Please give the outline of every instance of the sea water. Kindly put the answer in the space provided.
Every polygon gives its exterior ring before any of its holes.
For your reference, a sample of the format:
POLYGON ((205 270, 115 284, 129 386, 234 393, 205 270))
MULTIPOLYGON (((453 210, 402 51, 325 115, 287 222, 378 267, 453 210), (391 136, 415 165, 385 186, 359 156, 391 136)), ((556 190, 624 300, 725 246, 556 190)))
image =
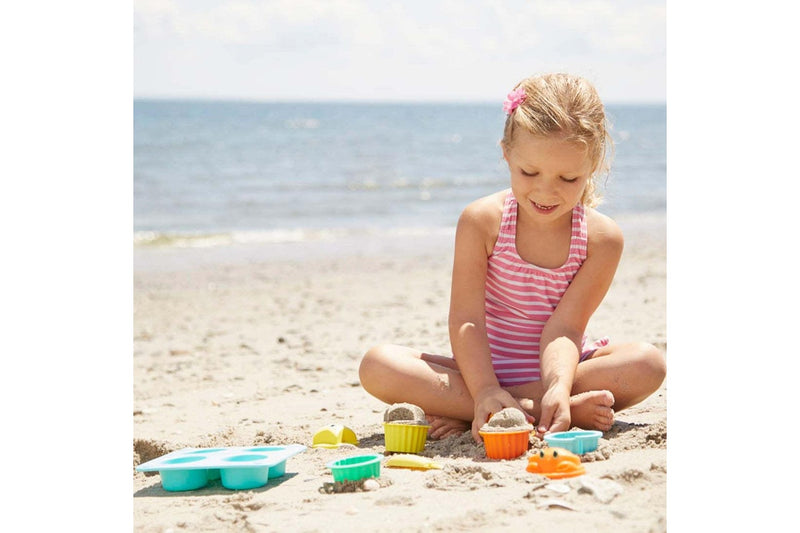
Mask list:
MULTIPOLYGON (((472 200, 510 186, 499 143, 505 118, 501 105, 452 103, 336 103, 134 100, 134 243, 135 247, 209 247, 248 243, 327 242, 368 236, 379 239, 452 233, 462 209, 472 200)), ((666 105, 607 105, 615 147, 611 173, 599 183, 604 200, 599 209, 612 216, 635 213, 666 214, 666 105)))

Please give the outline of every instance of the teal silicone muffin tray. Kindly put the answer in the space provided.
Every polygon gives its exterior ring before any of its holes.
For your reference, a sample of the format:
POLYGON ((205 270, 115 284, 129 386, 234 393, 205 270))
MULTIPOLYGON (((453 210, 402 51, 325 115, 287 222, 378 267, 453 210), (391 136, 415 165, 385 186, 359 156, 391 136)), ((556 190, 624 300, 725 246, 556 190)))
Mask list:
POLYGON ((211 448, 187 448, 175 451, 137 466, 136 471, 147 472, 159 471, 162 487, 168 491, 188 491, 202 488, 211 480, 220 479, 223 487, 234 490, 252 489, 266 485, 269 479, 284 476, 287 459, 304 451, 307 447, 297 444, 284 446, 233 447, 211 448))

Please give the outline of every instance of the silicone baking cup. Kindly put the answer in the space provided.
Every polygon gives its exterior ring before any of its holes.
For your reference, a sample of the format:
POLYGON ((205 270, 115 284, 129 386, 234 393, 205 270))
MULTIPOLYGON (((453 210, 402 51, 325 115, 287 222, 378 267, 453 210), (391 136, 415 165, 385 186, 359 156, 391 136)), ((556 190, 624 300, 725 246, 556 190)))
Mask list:
POLYGON ((529 438, 531 431, 525 430, 524 431, 504 432, 496 432, 478 431, 483 439, 487 457, 494 459, 512 459, 520 456, 526 453, 529 445, 529 438))
POLYGON ((335 482, 356 481, 363 479, 380 477, 380 465, 381 455, 369 454, 367 455, 354 456, 330 462, 326 465, 331 471, 335 482))
POLYGON ((428 431, 431 426, 426 425, 401 424, 397 423, 384 422, 385 440, 385 450, 388 452, 419 453, 424 449, 428 431))

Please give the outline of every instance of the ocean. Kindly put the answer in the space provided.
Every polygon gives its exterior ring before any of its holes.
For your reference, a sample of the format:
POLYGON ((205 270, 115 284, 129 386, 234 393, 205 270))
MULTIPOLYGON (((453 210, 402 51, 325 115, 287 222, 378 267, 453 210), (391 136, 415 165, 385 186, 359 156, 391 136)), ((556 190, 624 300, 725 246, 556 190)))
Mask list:
MULTIPOLYGON (((267 103, 261 102, 134 100, 134 245, 138 247, 210 247, 234 244, 333 241, 366 235, 382 239, 452 232, 460 212, 470 201, 508 186, 508 176, 499 145, 505 116, 500 104, 426 103, 267 103)), ((615 147, 611 173, 600 187, 605 200, 598 209, 612 216, 634 213, 666 214, 666 105, 607 105, 615 147)))

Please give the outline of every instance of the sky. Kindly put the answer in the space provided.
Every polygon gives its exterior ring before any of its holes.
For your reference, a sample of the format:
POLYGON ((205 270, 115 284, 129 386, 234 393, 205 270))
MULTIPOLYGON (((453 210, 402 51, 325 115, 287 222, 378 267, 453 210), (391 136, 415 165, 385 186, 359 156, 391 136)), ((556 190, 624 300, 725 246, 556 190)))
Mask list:
POLYGON ((479 0, 475 1, 265 0, 134 0, 134 98, 213 98, 261 100, 497 101, 522 78, 539 72, 566 71, 590 78, 606 102, 666 102, 666 0, 479 0))

